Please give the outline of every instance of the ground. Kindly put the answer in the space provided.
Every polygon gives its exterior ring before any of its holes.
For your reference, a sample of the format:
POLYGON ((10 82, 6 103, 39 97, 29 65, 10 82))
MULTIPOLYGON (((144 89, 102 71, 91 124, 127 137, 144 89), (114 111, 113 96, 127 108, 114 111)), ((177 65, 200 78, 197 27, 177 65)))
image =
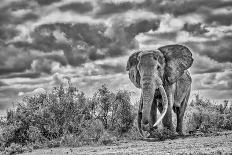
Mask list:
POLYGON ((143 140, 135 141, 126 141, 120 142, 116 144, 107 146, 89 146, 74 148, 61 148, 45 149, 37 150, 27 153, 22 154, 25 155, 52 155, 52 154, 56 155, 71 154, 75 155, 80 154, 89 154, 87 155, 96 154, 153 154, 226 154, 232 154, 232 132, 224 132, 217 134, 213 134, 209 136, 203 136, 199 135, 176 139, 172 140, 168 139, 164 141, 141 141, 143 140))

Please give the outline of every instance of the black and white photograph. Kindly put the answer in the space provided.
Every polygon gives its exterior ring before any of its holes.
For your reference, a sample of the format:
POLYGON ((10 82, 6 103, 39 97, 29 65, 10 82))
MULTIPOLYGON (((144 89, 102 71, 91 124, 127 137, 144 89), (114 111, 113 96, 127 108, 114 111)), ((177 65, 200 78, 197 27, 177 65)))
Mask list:
POLYGON ((0 153, 7 155, 19 154, 26 155, 62 155, 66 154, 75 155, 140 154, 144 155, 151 154, 187 154, 191 155, 210 154, 232 154, 232 0, 0 0, 0 153))

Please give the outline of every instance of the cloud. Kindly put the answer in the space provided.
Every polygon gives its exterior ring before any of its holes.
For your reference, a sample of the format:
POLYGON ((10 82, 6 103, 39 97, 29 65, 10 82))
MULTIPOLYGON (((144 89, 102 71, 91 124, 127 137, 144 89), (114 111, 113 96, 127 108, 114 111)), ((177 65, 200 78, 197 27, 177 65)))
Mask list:
POLYGON ((0 8, 0 27, 4 26, 10 23, 11 21, 12 23, 12 15, 11 14, 7 8, 3 7, 4 8, 0 8))
POLYGON ((133 9, 134 5, 133 3, 129 2, 125 2, 113 3, 112 1, 110 2, 106 2, 98 1, 98 6, 99 4, 98 8, 99 6, 97 13, 96 11, 96 16, 100 17, 103 16, 111 16, 113 14, 118 13, 122 13, 127 11, 133 9))
POLYGON ((212 14, 207 16, 206 19, 206 23, 208 24, 219 25, 223 25, 230 26, 232 23, 231 19, 232 15, 232 13, 227 13, 229 14, 223 13, 219 13, 221 14, 212 14))
POLYGON ((33 57, 31 54, 26 51, 20 50, 16 48, 13 46, 3 46, 5 47, 0 47, 0 65, 1 63, 0 70, 0 75, 5 74, 13 72, 22 72, 29 68, 30 65, 32 61, 33 57))
POLYGON ((0 82, 0 87, 5 86, 7 86, 7 84, 1 81, 0 82))
POLYGON ((54 60, 59 58, 58 62, 59 62, 63 65, 69 64, 73 66, 78 66, 87 62, 100 59, 104 59, 108 57, 116 57, 127 54, 127 51, 134 48, 138 48, 137 42, 135 38, 138 34, 150 31, 151 30, 155 31, 159 26, 159 20, 152 18, 145 19, 139 18, 126 21, 127 17, 123 16, 112 19, 113 23, 109 26, 103 23, 99 24, 83 23, 61 23, 47 24, 41 25, 35 28, 30 34, 31 42, 26 42, 18 41, 10 43, 19 48, 31 50, 31 49, 38 50, 42 52, 49 53, 53 51, 63 51, 63 55, 59 56, 54 56, 45 57, 54 60))
POLYGON ((40 16, 34 13, 30 12, 31 13, 28 13, 24 15, 23 16, 18 18, 17 20, 17 24, 21 24, 28 21, 33 21, 39 19, 40 16))
POLYGON ((78 14, 73 12, 67 11, 64 12, 56 9, 55 10, 49 13, 43 15, 39 20, 34 23, 33 23, 32 27, 38 27, 40 25, 56 23, 84 23, 99 24, 106 21, 104 20, 106 19, 97 19, 85 14, 78 14))
POLYGON ((93 6, 92 3, 88 2, 74 2, 76 3, 71 3, 60 6, 59 9, 62 11, 72 11, 78 13, 84 13, 89 12, 93 10, 93 6))
POLYGON ((226 64, 220 63, 206 56, 200 55, 198 53, 194 53, 194 62, 192 67, 190 68, 192 73, 195 74, 211 73, 218 72, 222 72, 224 71, 226 66, 228 65, 226 64))
POLYGON ((45 5, 49 5, 53 3, 61 1, 62 0, 33 0, 35 1, 40 5, 44 6, 45 5))
POLYGON ((208 9, 214 9, 219 8, 232 6, 232 2, 231 1, 227 1, 209 0, 191 0, 187 1, 183 0, 177 1, 159 0, 158 1, 146 0, 144 3, 139 5, 140 7, 148 9, 153 12, 162 14, 167 13, 173 14, 175 16, 179 16, 197 12, 201 12, 200 13, 205 11, 208 9))
POLYGON ((40 52, 29 49, 27 45, 26 48, 18 48, 13 45, 7 45, 5 46, 0 47, 0 66, 1 64, 0 71, 0 75, 5 75, 9 78, 16 77, 28 77, 33 78, 38 77, 40 72, 49 73, 53 70, 53 66, 59 66, 54 64, 59 64, 64 66, 67 65, 67 61, 64 55, 61 55, 57 53, 48 53, 43 54, 40 52), (35 72, 32 73, 24 72, 31 69, 35 72), (51 62, 52 68, 49 69, 50 65, 49 65, 51 62), (37 66, 41 64, 41 67, 37 66), (36 60, 39 59, 41 60, 36 60))
POLYGON ((202 23, 195 24, 191 24, 185 23, 183 29, 183 30, 194 34, 197 35, 203 34, 209 32, 206 27, 201 24, 202 23))
POLYGON ((49 73, 47 74, 51 73, 56 72, 56 69, 57 71, 60 67, 60 64, 57 62, 53 61, 49 59, 36 59, 35 61, 34 59, 31 65, 32 72, 33 71, 37 73, 49 73))
POLYGON ((19 35, 19 31, 17 29, 8 27, 0 27, 0 40, 2 40, 6 42, 11 39, 12 39, 18 35, 19 35))
POLYGON ((193 49, 193 51, 198 53, 202 55, 205 55, 219 62, 232 62, 232 58, 231 51, 232 47, 231 40, 232 42, 232 37, 228 36, 229 37, 225 36, 227 37, 223 37, 216 40, 210 40, 203 42, 188 42, 184 43, 186 44, 193 49))
POLYGON ((60 53, 60 54, 56 52, 52 52, 51 54, 49 53, 50 54, 46 54, 40 57, 42 59, 46 59, 51 60, 57 62, 63 66, 64 66, 68 65, 68 61, 64 54, 62 53, 60 53))
POLYGON ((32 1, 29 2, 21 0, 19 1, 8 1, 10 2, 6 5, 0 8, 0 27, 2 26, 6 26, 10 24, 12 24, 14 25, 22 23, 26 21, 38 19, 39 16, 31 11, 34 9, 35 11, 35 6, 32 1), (21 14, 22 13, 24 14, 21 14))
POLYGON ((202 79, 201 81, 202 85, 201 85, 202 87, 198 89, 206 89, 219 90, 217 91, 224 90, 230 90, 231 92, 232 88, 232 72, 231 70, 227 70, 221 73, 214 73, 206 74, 202 79))
POLYGON ((25 9, 30 9, 35 7, 35 3, 33 1, 21 0, 16 0, 11 1, 8 1, 6 5, 3 7, 6 8, 10 11, 15 11, 25 9))
POLYGON ((0 78, 7 78, 5 79, 12 78, 19 78, 17 77, 24 78, 30 78, 31 79, 40 77, 40 73, 30 72, 21 72, 19 73, 12 73, 0 76, 0 78))
POLYGON ((136 35, 136 39, 139 41, 140 45, 140 48, 146 48, 150 47, 152 49, 169 44, 175 44, 176 42, 176 38, 178 34, 177 32, 160 32, 162 33, 148 32, 150 33, 141 34, 137 36, 136 35))

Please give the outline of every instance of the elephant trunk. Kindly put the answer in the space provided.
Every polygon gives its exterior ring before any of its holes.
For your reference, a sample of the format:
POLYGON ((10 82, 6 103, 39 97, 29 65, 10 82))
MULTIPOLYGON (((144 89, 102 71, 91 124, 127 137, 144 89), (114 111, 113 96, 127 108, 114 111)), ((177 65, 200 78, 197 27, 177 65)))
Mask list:
POLYGON ((144 84, 142 87, 142 98, 143 104, 142 121, 144 125, 147 125, 149 123, 152 127, 152 125, 150 121, 149 115, 150 113, 151 107, 154 97, 154 91, 153 89, 155 88, 152 88, 151 84, 144 84))
POLYGON ((168 108, 168 100, 167 95, 163 86, 162 83, 161 79, 157 79, 157 81, 158 87, 162 97, 163 111, 162 109, 161 115, 153 126, 154 127, 158 125, 162 120, 166 113, 168 108))

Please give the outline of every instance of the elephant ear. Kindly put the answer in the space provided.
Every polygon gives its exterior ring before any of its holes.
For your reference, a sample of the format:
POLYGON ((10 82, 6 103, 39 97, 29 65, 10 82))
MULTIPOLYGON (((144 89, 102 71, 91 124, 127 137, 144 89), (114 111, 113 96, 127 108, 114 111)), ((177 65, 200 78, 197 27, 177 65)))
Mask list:
POLYGON ((133 53, 129 58, 127 62, 126 70, 129 71, 129 77, 132 83, 138 88, 140 88, 140 76, 139 72, 137 68, 138 63, 138 59, 137 58, 140 52, 140 51, 133 53))
POLYGON ((166 46, 160 47, 159 49, 163 54, 166 62, 164 74, 164 77, 168 83, 168 84, 172 84, 176 82, 180 76, 184 73, 184 70, 187 70, 192 65, 193 61, 192 54, 190 50, 186 47, 182 45, 168 45, 166 46))

